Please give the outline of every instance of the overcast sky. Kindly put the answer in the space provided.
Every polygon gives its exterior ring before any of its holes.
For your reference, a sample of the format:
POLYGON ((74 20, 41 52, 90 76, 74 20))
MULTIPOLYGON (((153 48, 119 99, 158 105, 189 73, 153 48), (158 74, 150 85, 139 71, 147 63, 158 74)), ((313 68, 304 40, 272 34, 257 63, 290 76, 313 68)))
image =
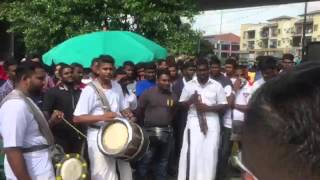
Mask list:
MULTIPOLYGON (((193 29, 203 31, 205 35, 220 34, 220 25, 221 13, 222 15, 222 33, 227 33, 231 32, 240 35, 240 25, 248 23, 255 23, 264 22, 269 19, 284 15, 291 16, 296 16, 300 15, 304 13, 304 3, 297 3, 293 4, 280 5, 268 6, 264 6, 248 8, 234 9, 223 10, 213 11, 206 11, 195 17, 195 21, 193 24, 193 29)), ((308 12, 316 10, 320 10, 320 0, 315 2, 308 2, 308 12)))

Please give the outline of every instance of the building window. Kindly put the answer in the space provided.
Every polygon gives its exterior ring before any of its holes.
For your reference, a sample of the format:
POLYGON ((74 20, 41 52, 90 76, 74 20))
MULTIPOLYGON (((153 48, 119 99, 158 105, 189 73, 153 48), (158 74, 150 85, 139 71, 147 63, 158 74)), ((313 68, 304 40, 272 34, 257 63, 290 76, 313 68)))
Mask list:
POLYGON ((278 34, 281 34, 281 29, 278 29, 278 34))
POLYGON ((278 46, 281 46, 281 41, 278 41, 278 46))
POLYGON ((314 26, 314 31, 317 31, 318 29, 318 25, 316 23, 314 26))
POLYGON ((231 49, 232 47, 232 51, 239 51, 240 50, 240 46, 238 45, 232 45, 231 49))
POLYGON ((222 44, 221 46, 221 50, 230 50, 230 45, 228 44, 222 44))
POLYGON ((221 58, 228 58, 228 55, 230 54, 226 53, 221 53, 221 58))

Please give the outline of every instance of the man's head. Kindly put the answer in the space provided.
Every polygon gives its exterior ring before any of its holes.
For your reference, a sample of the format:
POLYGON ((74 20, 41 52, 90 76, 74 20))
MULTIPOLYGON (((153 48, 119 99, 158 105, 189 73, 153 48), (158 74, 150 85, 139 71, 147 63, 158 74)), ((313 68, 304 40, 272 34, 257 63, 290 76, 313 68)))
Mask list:
POLYGON ((235 77, 238 78, 247 79, 248 78, 246 72, 246 66, 241 65, 237 65, 235 69, 235 77))
POLYGON ((114 62, 114 58, 108 55, 102 55, 98 58, 97 69, 97 73, 99 78, 104 81, 109 81, 113 78, 114 62))
POLYGON ((244 163, 251 172, 259 179, 282 179, 299 180, 304 179, 313 180, 320 179, 320 135, 319 131, 320 125, 320 80, 318 77, 320 70, 320 64, 317 62, 309 62, 298 66, 291 71, 268 82, 263 86, 252 96, 244 123, 243 137, 242 142, 244 163))
POLYGON ((175 63, 171 63, 168 65, 168 69, 170 73, 170 77, 172 81, 176 80, 178 77, 178 68, 176 64, 175 63))
POLYGON ((42 61, 41 55, 37 54, 31 54, 27 59, 27 61, 35 62, 36 63, 40 63, 41 65, 42 61))
POLYGON ((277 76, 278 75, 277 62, 275 58, 271 56, 261 56, 258 63, 259 71, 260 69, 264 80, 267 81, 277 76))
POLYGON ((235 67, 236 69, 237 64, 236 60, 232 59, 227 59, 224 66, 225 72, 228 77, 233 77, 235 72, 235 67))
POLYGON ((80 84, 84 74, 84 69, 82 65, 78 63, 75 63, 71 64, 71 65, 73 72, 73 79, 75 83, 80 84))
POLYGON ((60 63, 56 65, 55 64, 54 72, 55 78, 60 79, 60 77, 59 72, 62 64, 63 64, 65 63, 60 63))
POLYGON ((168 68, 168 64, 166 60, 162 59, 160 60, 158 60, 158 69, 167 69, 168 68))
POLYGON ((196 69, 196 73, 198 81, 201 84, 206 84, 209 79, 209 66, 207 60, 203 59, 199 59, 197 62, 196 69))
POLYGON ((194 62, 192 61, 186 61, 183 65, 182 69, 182 73, 184 77, 187 81, 191 80, 194 76, 196 71, 196 66, 194 62))
POLYGON ((71 66, 66 64, 61 64, 61 66, 59 70, 59 75, 61 79, 60 79, 62 83, 67 84, 72 84, 74 82, 73 77, 73 71, 71 66))
POLYGON ((144 67, 144 78, 147 80, 154 81, 155 79, 156 73, 155 75, 156 69, 156 67, 154 63, 152 62, 148 63, 146 63, 144 67))
POLYGON ((221 75, 221 64, 220 60, 216 57, 212 57, 209 63, 210 65, 210 73, 212 77, 217 77, 221 75))
POLYGON ((115 79, 115 80, 119 81, 120 80, 123 78, 128 78, 128 75, 125 70, 121 67, 117 69, 116 70, 114 75, 115 79))
POLYGON ((90 66, 92 74, 96 77, 98 76, 97 70, 98 72, 98 64, 99 58, 94 58, 91 63, 91 66, 90 66))
POLYGON ((44 69, 39 63, 31 62, 23 62, 17 67, 16 74, 16 81, 17 87, 22 88, 30 94, 37 93, 41 91, 44 85, 45 79, 46 74, 44 69))
POLYGON ((143 80, 145 75, 144 69, 145 63, 138 63, 136 66, 136 70, 138 78, 137 76, 138 81, 139 80, 143 80))
POLYGON ((170 91, 170 82, 171 84, 170 76, 170 72, 168 70, 164 69, 161 69, 157 71, 157 82, 158 88, 164 91, 170 91))
POLYGON ((10 59, 4 62, 4 68, 8 76, 11 81, 15 81, 16 77, 17 62, 13 59, 10 59))
POLYGON ((291 54, 284 54, 282 58, 282 65, 283 71, 290 71, 294 66, 294 56, 291 54))
POLYGON ((130 80, 134 80, 135 76, 135 66, 133 62, 131 61, 127 61, 123 63, 123 70, 127 73, 128 77, 130 80))

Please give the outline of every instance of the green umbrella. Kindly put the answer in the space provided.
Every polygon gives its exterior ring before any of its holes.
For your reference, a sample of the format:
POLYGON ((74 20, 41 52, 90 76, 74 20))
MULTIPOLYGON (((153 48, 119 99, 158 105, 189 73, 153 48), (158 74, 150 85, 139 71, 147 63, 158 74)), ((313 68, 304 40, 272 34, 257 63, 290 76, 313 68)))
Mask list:
POLYGON ((103 31, 101 32, 96 32, 78 36, 69 39, 55 47, 43 55, 43 60, 45 64, 49 65, 61 63, 71 64, 76 62, 81 64, 85 67, 89 67, 93 58, 95 58, 101 55, 111 55, 115 60, 115 64, 120 67, 124 61, 129 60, 133 61, 134 63, 151 61, 157 59, 161 59, 166 58, 167 54, 167 50, 154 42, 132 32, 124 31, 103 31))

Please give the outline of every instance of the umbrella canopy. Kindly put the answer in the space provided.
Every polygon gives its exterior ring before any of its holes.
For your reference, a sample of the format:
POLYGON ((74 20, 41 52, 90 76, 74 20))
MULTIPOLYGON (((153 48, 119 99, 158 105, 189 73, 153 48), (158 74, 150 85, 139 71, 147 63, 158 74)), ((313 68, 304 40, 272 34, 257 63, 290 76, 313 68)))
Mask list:
POLYGON ((126 31, 103 31, 101 32, 96 32, 78 36, 72 38, 65 41, 52 49, 43 55, 43 60, 45 64, 49 65, 61 63, 71 64, 76 62, 81 64, 85 67, 90 67, 92 59, 98 57, 101 55, 111 55, 115 60, 116 66, 121 66, 123 62, 129 60, 134 62, 134 63, 151 61, 157 59, 161 59, 166 58, 167 54, 167 50, 156 43, 141 36, 135 33, 126 31))

